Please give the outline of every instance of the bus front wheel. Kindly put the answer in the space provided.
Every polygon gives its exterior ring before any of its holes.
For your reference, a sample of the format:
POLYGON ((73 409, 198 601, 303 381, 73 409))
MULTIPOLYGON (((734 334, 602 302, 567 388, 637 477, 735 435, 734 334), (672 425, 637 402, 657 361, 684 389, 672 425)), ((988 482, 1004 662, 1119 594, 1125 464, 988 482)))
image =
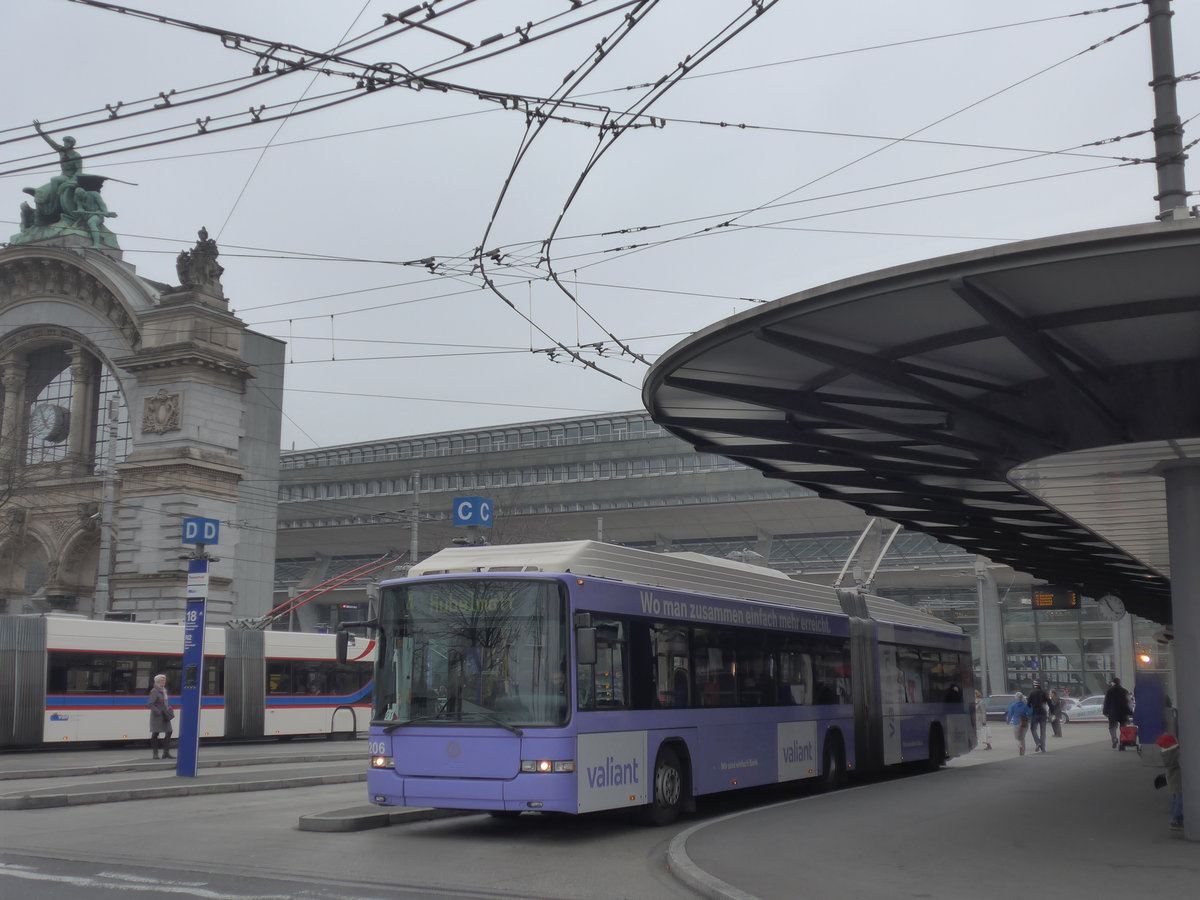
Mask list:
POLYGON ((653 789, 653 797, 645 810, 646 819, 651 825, 664 826, 672 823, 677 819, 685 803, 686 793, 683 770, 677 753, 669 747, 664 747, 659 750, 656 760, 652 785, 653 789))

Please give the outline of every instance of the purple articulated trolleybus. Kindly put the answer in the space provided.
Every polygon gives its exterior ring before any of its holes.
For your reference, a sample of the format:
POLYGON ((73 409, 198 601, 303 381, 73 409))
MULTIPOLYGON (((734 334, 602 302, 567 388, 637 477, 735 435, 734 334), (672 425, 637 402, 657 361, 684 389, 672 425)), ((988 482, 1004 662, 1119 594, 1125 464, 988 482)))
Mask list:
MULTIPOLYGON (((688 553, 657 553, 586 541, 445 549, 412 568, 408 577, 381 584, 377 619, 362 624, 378 642, 370 742, 369 797, 374 804, 481 810, 503 818, 529 811, 571 813, 639 807, 651 822, 669 823, 703 794, 812 778, 840 786, 848 773, 915 761, 936 768, 974 745, 972 660, 969 640, 957 627, 892 600, 796 581, 770 569, 688 553)), ((351 635, 343 630, 338 639, 343 653, 351 635)))

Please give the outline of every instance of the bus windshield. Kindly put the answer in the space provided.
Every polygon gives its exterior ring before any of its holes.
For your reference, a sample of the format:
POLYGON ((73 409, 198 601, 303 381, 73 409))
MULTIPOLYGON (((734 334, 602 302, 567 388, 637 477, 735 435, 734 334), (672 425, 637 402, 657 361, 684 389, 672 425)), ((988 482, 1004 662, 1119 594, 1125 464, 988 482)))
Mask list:
POLYGON ((482 578, 400 584, 381 591, 378 665, 374 705, 374 721, 396 726, 445 723, 512 728, 523 726, 557 726, 567 722, 567 633, 565 588, 556 581, 482 578))

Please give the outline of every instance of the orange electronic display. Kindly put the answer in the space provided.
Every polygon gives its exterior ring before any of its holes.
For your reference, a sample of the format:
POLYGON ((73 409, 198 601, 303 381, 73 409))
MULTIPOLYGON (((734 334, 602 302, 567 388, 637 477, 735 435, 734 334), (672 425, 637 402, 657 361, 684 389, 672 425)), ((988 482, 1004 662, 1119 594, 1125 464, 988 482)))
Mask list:
POLYGON ((1080 608, 1080 596, 1077 590, 1066 587, 1048 585, 1036 587, 1032 590, 1031 599, 1033 609, 1058 610, 1072 610, 1080 608))

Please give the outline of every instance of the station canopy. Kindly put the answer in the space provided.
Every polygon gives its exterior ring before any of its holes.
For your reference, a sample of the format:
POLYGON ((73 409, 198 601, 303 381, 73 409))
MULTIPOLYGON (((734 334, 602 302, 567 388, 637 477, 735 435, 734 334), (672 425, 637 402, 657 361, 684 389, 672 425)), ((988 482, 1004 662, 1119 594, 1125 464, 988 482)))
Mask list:
POLYGON ((1131 612, 1161 623, 1172 621, 1164 480, 1155 471, 1164 464, 1200 463, 1200 221, 1194 219, 1058 236, 945 257, 863 275, 778 300, 708 327, 665 353, 648 372, 642 398, 652 418, 701 452, 720 454, 857 508, 1056 584, 1076 586, 1087 596, 1119 595, 1131 612))

